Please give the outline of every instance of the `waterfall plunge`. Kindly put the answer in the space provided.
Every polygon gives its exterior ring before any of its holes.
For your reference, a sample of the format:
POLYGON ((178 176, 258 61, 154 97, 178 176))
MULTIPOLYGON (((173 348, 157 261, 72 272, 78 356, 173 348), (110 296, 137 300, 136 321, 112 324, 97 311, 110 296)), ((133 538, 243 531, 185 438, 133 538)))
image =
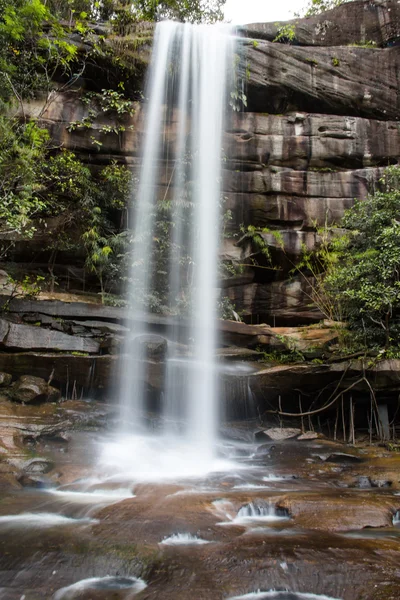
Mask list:
POLYGON ((187 475, 194 471, 207 471, 213 461, 217 435, 217 381, 215 368, 217 284, 221 182, 222 135, 235 64, 234 39, 228 26, 197 26, 165 21, 157 26, 146 94, 148 101, 145 110, 145 134, 138 190, 136 195, 133 231, 129 322, 137 323, 126 341, 119 394, 121 427, 117 442, 111 445, 103 457, 108 466, 127 460, 131 469, 135 460, 140 462, 139 477, 150 477, 156 462, 158 474, 187 475), (145 340, 149 333, 148 303, 158 285, 156 210, 164 204, 170 212, 170 245, 168 255, 168 289, 166 293, 169 315, 178 315, 183 302, 189 307, 184 318, 170 317, 167 329, 168 346, 161 411, 164 424, 164 432, 148 444, 145 420, 147 370, 149 365, 145 340), (178 340, 191 350, 183 357, 179 355, 178 340), (182 421, 181 427, 177 429, 176 421, 182 421), (173 131, 173 144, 169 142, 173 131))

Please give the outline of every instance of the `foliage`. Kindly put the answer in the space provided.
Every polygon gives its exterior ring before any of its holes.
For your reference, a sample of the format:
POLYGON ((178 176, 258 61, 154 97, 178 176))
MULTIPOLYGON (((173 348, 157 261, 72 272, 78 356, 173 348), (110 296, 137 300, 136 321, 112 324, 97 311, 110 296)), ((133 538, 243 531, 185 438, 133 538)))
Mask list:
POLYGON ((30 224, 32 217, 38 214, 46 207, 40 194, 43 185, 42 178, 38 173, 41 167, 49 137, 47 130, 38 127, 34 122, 22 123, 16 120, 10 120, 4 117, 0 117, 0 220, 3 225, 3 232, 19 234, 23 233, 28 236, 32 236, 34 231, 30 224))
POLYGON ((46 278, 40 275, 33 276, 25 275, 20 281, 8 274, 6 281, 0 285, 0 294, 5 293, 6 298, 3 304, 0 305, 0 311, 8 311, 12 300, 18 298, 34 299, 39 295, 42 290, 42 286, 46 278))
POLYGON ((117 22, 119 26, 128 24, 129 22, 142 20, 155 21, 166 19, 172 19, 196 23, 204 22, 211 23, 222 20, 223 16, 222 8, 226 0, 103 0, 95 2, 88 0, 50 0, 50 6, 54 13, 63 18, 72 19, 77 15, 85 14, 90 20, 112 20, 117 22))
MULTIPOLYGON (((70 122, 66 129, 70 132, 78 130, 92 129, 94 122, 100 116, 105 114, 114 116, 115 125, 104 125, 100 128, 96 128, 97 132, 104 134, 118 134, 123 132, 127 129, 122 120, 125 115, 134 115, 134 110, 132 102, 128 99, 120 91, 109 89, 102 89, 101 93, 89 92, 82 97, 82 101, 88 106, 88 114, 80 120, 70 122)), ((91 136, 92 143, 98 147, 103 143, 94 136, 91 136)))
MULTIPOLYGON (((2 116, 0 124, 0 224, 2 232, 14 239, 16 234, 32 238, 42 217, 60 217, 59 226, 54 237, 49 239, 49 247, 53 252, 53 261, 58 251, 70 247, 73 242, 68 236, 68 231, 74 223, 83 231, 82 240, 86 255, 86 265, 99 277, 102 293, 106 292, 107 282, 116 279, 120 252, 125 240, 125 234, 120 233, 108 216, 110 210, 125 211, 129 193, 130 175, 126 167, 113 162, 94 177, 88 168, 71 152, 64 150, 53 155, 51 151, 48 132, 32 121, 25 123, 2 116)), ((6 244, 3 248, 3 254, 10 246, 6 244)))
MULTIPOLYGON (((273 41, 274 42, 288 43, 289 44, 293 42, 296 38, 295 25, 290 23, 288 23, 278 27, 277 34, 273 41)), ((279 22, 274 25, 279 26, 279 22)))
POLYGON ((400 223, 398 219, 400 212, 400 168, 396 166, 387 169, 378 189, 364 201, 359 201, 344 215, 343 224, 350 232, 336 241, 336 251, 338 259, 328 271, 325 281, 325 285, 336 302, 340 304, 346 318, 352 328, 363 338, 366 346, 383 345, 387 348, 392 345, 396 345, 400 329, 400 223))
POLYGON ((354 1, 352 0, 310 0, 302 16, 307 17, 317 15, 326 11, 330 10, 347 2, 354 1))
POLYGON ((4 0, 0 5, 0 100, 5 103, 13 99, 21 103, 22 98, 34 97, 40 92, 49 91, 56 72, 71 73, 71 66, 76 58, 77 52, 76 46, 68 41, 67 32, 57 21, 50 12, 45 3, 40 0, 4 0))
MULTIPOLYGON (((266 261, 270 268, 274 268, 270 249, 270 245, 264 236, 267 234, 271 235, 276 243, 276 245, 282 249, 284 248, 282 235, 280 231, 274 230, 267 228, 256 228, 255 226, 249 225, 247 228, 241 227, 241 230, 244 234, 241 240, 242 243, 245 240, 250 240, 254 248, 256 254, 261 254, 266 261)), ((258 266, 255 256, 252 260, 253 266, 258 266)))
POLYGON ((289 351, 263 351, 262 348, 258 347, 257 350, 260 354, 260 358, 262 362, 280 364, 284 365, 289 364, 293 364, 305 361, 305 357, 301 352, 297 351, 287 350, 289 351))
POLYGON ((138 19, 154 21, 165 19, 173 19, 186 22, 197 23, 212 23, 223 20, 223 7, 226 0, 133 0, 132 5, 132 9, 137 15, 138 19))
POLYGON ((333 298, 329 288, 327 289, 326 274, 334 270, 340 258, 339 254, 341 241, 338 237, 336 228, 325 226, 317 230, 319 239, 316 248, 311 251, 303 244, 301 258, 293 268, 292 273, 299 274, 304 277, 308 285, 311 288, 310 301, 317 306, 327 319, 340 322, 342 319, 342 308, 339 299, 333 298))

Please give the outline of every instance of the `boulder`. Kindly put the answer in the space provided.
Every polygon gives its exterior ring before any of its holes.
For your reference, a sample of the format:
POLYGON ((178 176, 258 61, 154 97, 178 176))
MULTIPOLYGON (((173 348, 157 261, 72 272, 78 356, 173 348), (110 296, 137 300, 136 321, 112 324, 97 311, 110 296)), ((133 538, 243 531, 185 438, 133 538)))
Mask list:
POLYGON ((43 379, 39 377, 27 375, 23 375, 14 384, 12 390, 12 399, 18 402, 24 403, 46 401, 53 402, 58 400, 61 396, 60 391, 51 386, 43 379))
POLYGON ((276 441, 281 441, 296 438, 302 434, 301 429, 293 428, 270 428, 262 431, 265 436, 271 440, 276 441))
POLYGON ((317 439, 321 437, 321 434, 318 433, 314 431, 309 431, 302 433, 297 439, 300 441, 308 441, 317 439))
POLYGON ((0 372, 0 387, 7 387, 11 384, 12 380, 12 375, 8 373, 0 372))
POLYGON ((34 458, 25 462, 22 466, 22 470, 24 474, 28 475, 32 475, 45 474, 52 470, 53 466, 54 466, 53 462, 47 459, 41 458, 34 458))
POLYGON ((18 482, 24 487, 27 487, 41 489, 48 488, 54 485, 52 481, 46 477, 40 475, 25 473, 21 473, 17 478, 18 482))
POLYGON ((325 460, 326 462, 339 463, 339 464, 344 463, 357 463, 362 462, 362 459, 355 455, 346 453, 338 452, 329 455, 325 460))
POLYGON ((129 348, 134 357, 137 352, 140 357, 142 357, 149 359, 165 359, 168 351, 168 341, 163 337, 152 334, 145 335, 141 335, 131 339, 129 343, 129 348))

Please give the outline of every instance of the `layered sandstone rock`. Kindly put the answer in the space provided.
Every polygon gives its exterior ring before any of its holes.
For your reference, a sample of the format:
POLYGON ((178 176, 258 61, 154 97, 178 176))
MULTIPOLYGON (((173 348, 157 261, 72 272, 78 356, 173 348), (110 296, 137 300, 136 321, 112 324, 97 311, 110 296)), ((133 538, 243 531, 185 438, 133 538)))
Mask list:
MULTIPOLYGON (((400 53, 399 3, 394 0, 355 0, 320 16, 293 20, 295 36, 291 44, 273 43, 281 24, 257 24, 239 28, 239 50, 247 103, 246 111, 232 115, 223 137, 224 167, 223 189, 224 209, 230 211, 220 252, 222 259, 231 267, 221 282, 221 295, 229 297, 248 323, 297 326, 318 321, 324 316, 312 302, 314 281, 295 268, 303 249, 311 251, 321 242, 319 228, 324 225, 338 228, 344 213, 357 198, 362 200, 378 182, 386 166, 398 163, 400 155, 400 98, 399 91, 400 53), (243 235, 249 225, 259 229, 269 228, 261 235, 271 255, 273 267, 263 257, 249 236, 243 235)), ((51 305, 13 304, 14 322, 3 323, 3 369, 16 369, 18 375, 26 374, 30 357, 39 357, 38 351, 44 351, 63 386, 69 377, 55 351, 88 353, 92 356, 62 358, 83 387, 89 379, 99 389, 106 386, 116 361, 110 354, 121 351, 119 342, 124 334, 123 310, 87 305, 56 303, 51 305)), ((77 87, 66 93, 53 93, 47 102, 36 101, 25 106, 25 113, 39 118, 48 128, 55 144, 72 150, 95 171, 115 159, 136 172, 140 165, 140 144, 146 129, 140 102, 134 105, 134 115, 120 117, 125 130, 118 133, 105 133, 104 126, 114 127, 117 121, 106 114, 94 120, 91 127, 71 130, 69 125, 87 117, 89 108, 82 100, 83 89, 77 87)), ((57 233, 60 223, 55 219, 40 224, 31 240, 0 238, 14 243, 10 258, 26 272, 40 268, 45 271, 49 256, 44 240, 57 233)), ((83 253, 77 248, 58 252, 54 273, 67 288, 80 289, 87 284, 83 253)), ((224 344, 254 348, 260 344, 270 349, 280 348, 276 337, 269 328, 247 329, 227 323, 223 329, 224 344)), ((165 132, 166 151, 159 181, 159 197, 168 199, 173 191, 173 164, 178 114, 169 115, 169 125, 165 132)), ((110 43, 130 54, 138 37, 143 68, 152 27, 123 38, 114 37, 110 43)), ((282 388, 289 373, 268 372, 259 379, 264 387, 282 388)), ((306 388, 308 377, 322 386, 327 373, 315 365, 310 371, 294 373, 306 388)), ((168 324, 161 317, 153 317, 152 331, 162 334, 168 324)), ((39 358, 32 358, 40 375, 49 376, 39 358)), ((341 376, 331 365, 328 376, 336 379, 341 376)), ((72 235, 79 239, 79 224, 74 224, 72 235)))
POLYGON ((371 0, 367 2, 362 0, 355 0, 326 13, 303 19, 297 18, 285 23, 261 23, 251 24, 239 27, 239 33, 247 38, 264 39, 273 42, 283 24, 294 29, 294 38, 293 42, 297 45, 312 46, 336 46, 350 44, 349 40, 354 44, 361 44, 372 43, 383 47, 395 42, 400 37, 400 8, 397 0, 371 0))

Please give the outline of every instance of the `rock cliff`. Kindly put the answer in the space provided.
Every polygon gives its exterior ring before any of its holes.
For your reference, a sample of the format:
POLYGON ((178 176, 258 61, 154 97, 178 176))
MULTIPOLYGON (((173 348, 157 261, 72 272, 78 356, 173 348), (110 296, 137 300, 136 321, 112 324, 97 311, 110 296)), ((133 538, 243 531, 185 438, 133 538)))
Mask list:
MULTIPOLYGON (((394 0, 358 0, 316 17, 293 20, 294 37, 290 44, 273 42, 281 24, 255 24, 239 28, 240 68, 247 98, 247 108, 234 116, 222 140, 225 157, 224 189, 225 207, 232 215, 226 226, 226 237, 221 247, 221 257, 234 268, 222 282, 223 294, 231 299, 247 323, 296 326, 319 321, 323 316, 310 302, 310 281, 301 275, 293 276, 292 270, 305 245, 311 251, 319 242, 319 227, 325 224, 338 227, 344 212, 357 199, 363 199, 380 178, 384 167, 398 163, 400 155, 400 4, 394 0), (255 268, 252 259, 258 254, 250 239, 243 239, 239 231, 251 225, 279 232, 279 244, 274 233, 262 234, 276 265, 275 270, 255 268)), ((117 313, 97 315, 95 308, 90 317, 85 313, 69 314, 66 327, 54 327, 57 312, 44 313, 50 321, 37 317, 39 327, 28 326, 20 316, 1 322, 2 369, 25 375, 31 359, 45 378, 37 351, 68 352, 70 368, 82 387, 98 378, 98 389, 107 384, 114 362, 115 343, 108 343, 110 329, 104 332, 105 322, 121 327, 117 313), (70 352, 85 353, 79 360, 70 352), (100 371, 93 365, 105 363, 100 371), (17 361, 16 349, 22 353, 17 361)), ((135 104, 135 114, 123 116, 124 132, 107 134, 103 127, 116 125, 106 117, 94 120, 89 129, 70 130, 69 123, 81 121, 88 115, 88 106, 81 100, 81 90, 77 88, 65 93, 58 93, 45 108, 38 102, 25 105, 25 113, 38 116, 48 128, 55 146, 71 149, 94 170, 114 160, 127 165, 135 172, 140 164, 139 146, 145 129, 140 103, 135 104)), ((49 231, 57 232, 57 221, 53 220, 39 226, 31 240, 16 240, 10 259, 26 270, 46 267, 49 251, 44 249, 43 240, 49 231)), ((79 289, 86 280, 83 257, 66 250, 59 252, 54 270, 66 288, 79 289)), ((170 174, 166 168, 159 185, 162 198, 170 193, 170 174)), ((174 115, 166 133, 169 158, 173 159, 174 115)), ((267 347, 279 347, 273 334, 257 332, 268 337, 267 347)), ((121 332, 114 329, 111 337, 118 339, 121 332)), ((40 313, 39 308, 31 307, 27 313, 40 313)), ((226 345, 233 343, 226 331, 226 345)), ((57 369, 55 357, 48 364, 57 369)), ((75 225, 75 235, 79 237, 79 225, 75 225)), ((254 332, 242 332, 254 339, 254 332)))

